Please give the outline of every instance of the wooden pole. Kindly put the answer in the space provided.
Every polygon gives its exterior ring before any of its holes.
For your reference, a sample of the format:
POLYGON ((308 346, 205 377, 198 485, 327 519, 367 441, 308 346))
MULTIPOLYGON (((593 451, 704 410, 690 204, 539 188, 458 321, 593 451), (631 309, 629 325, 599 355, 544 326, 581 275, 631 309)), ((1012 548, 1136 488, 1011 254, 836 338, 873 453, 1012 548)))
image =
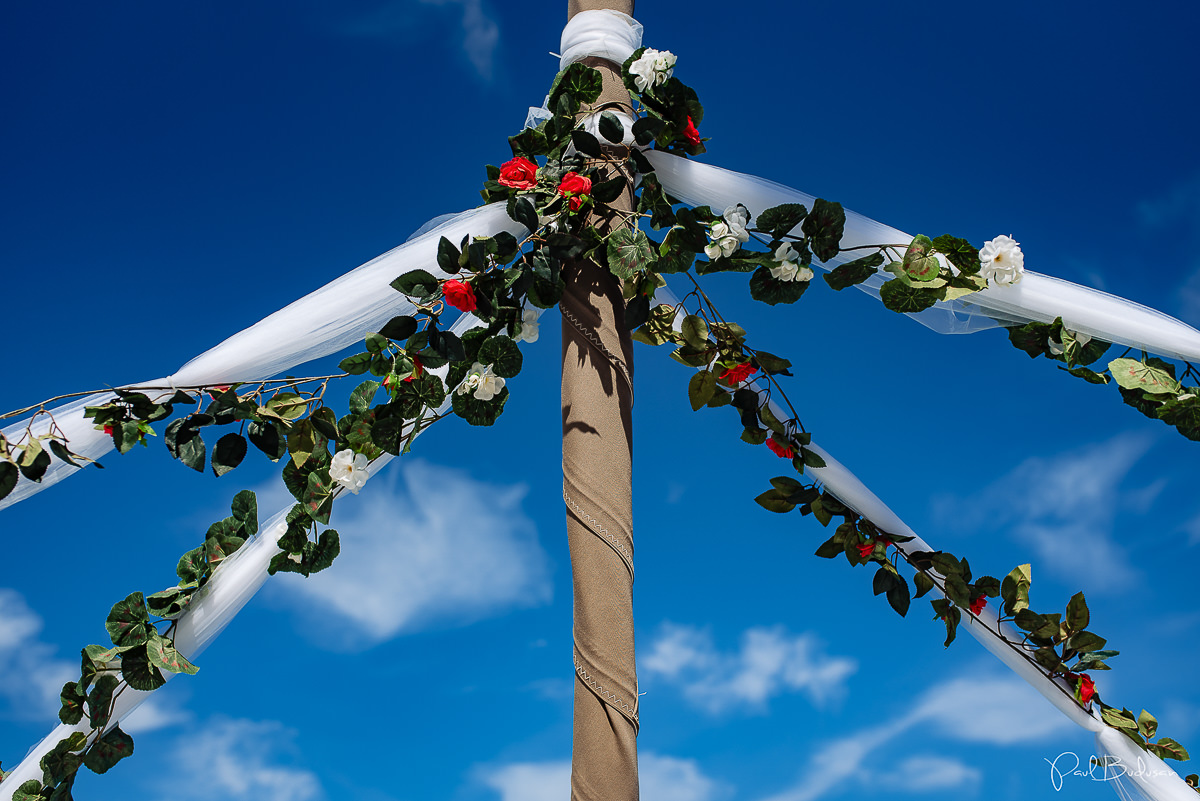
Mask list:
MULTIPOLYGON (((638 703, 632 608, 633 558, 631 495, 632 451, 632 346, 624 321, 624 303, 619 282, 604 266, 580 261, 563 267, 567 287, 562 300, 562 396, 564 497, 573 579, 575 681, 571 793, 571 801, 638 801, 637 739, 638 703)), ((594 57, 583 62, 601 71, 605 85, 596 105, 580 110, 582 115, 608 108, 630 110, 630 99, 620 79, 620 66, 594 57)), ((610 9, 633 15, 633 0, 568 0, 568 20, 580 11, 610 9)), ((612 214, 594 216, 592 222, 605 232, 625 223, 612 214)), ((632 180, 625 194, 611 205, 627 212, 633 209, 632 180)))

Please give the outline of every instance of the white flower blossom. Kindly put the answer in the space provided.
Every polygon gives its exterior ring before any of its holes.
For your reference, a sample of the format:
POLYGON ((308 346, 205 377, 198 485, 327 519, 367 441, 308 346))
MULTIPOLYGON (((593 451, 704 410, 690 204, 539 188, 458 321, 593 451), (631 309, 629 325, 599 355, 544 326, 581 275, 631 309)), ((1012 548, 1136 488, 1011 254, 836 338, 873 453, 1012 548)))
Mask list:
POLYGON ((1018 243, 1009 236, 1001 235, 992 240, 987 241, 979 252, 979 257, 982 264, 980 276, 999 285, 1014 285, 1020 281, 1024 270, 1023 255, 1018 243))
POLYGON ((533 343, 537 341, 539 336, 539 315, 537 311, 532 309, 523 310, 520 328, 520 333, 516 336, 515 341, 533 343))
POLYGON ((749 234, 746 228, 750 220, 750 215, 748 209, 740 203, 726 208, 723 213, 723 218, 729 229, 731 234, 737 238, 739 242, 744 243, 749 241, 749 234))
POLYGON ((740 242, 744 241, 731 231, 729 225, 724 222, 717 222, 712 225, 710 232, 711 243, 705 247, 705 253, 711 261, 723 256, 728 257, 738 249, 740 242))
POLYGON ((466 377, 457 389, 458 394, 463 395, 470 393, 478 400, 489 401, 502 391, 505 385, 505 380, 495 375, 492 365, 483 365, 476 361, 472 366, 466 377))
POLYGON ((665 83, 672 75, 674 66, 676 62, 676 56, 668 51, 659 51, 647 48, 641 57, 632 63, 629 68, 630 73, 633 77, 638 92, 644 92, 647 88, 665 83))
POLYGON ((352 450, 347 448, 335 454, 329 469, 330 479, 357 495, 368 479, 367 467, 370 460, 363 454, 357 454, 352 450))
POLYGON ((812 279, 814 274, 811 268, 798 264, 799 256, 790 243, 783 243, 776 250, 773 256, 777 264, 770 267, 770 273, 774 279, 786 282, 806 282, 812 279))

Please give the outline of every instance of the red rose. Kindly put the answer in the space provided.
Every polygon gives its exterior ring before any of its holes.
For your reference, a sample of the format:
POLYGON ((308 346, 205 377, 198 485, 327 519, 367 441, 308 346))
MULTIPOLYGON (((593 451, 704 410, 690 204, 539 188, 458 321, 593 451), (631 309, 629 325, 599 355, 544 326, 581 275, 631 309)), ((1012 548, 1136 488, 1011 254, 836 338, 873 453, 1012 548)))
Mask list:
POLYGON ((522 157, 516 157, 501 166, 498 181, 503 186, 518 189, 533 189, 536 185, 537 165, 522 157))
MULTIPOLYGON (((421 375, 423 366, 418 356, 413 356, 412 359, 414 367, 410 376, 402 380, 405 382, 410 382, 415 378, 419 378, 421 375)), ((472 292, 471 298, 474 303, 474 297, 472 292)), ((468 285, 468 291, 470 288, 468 285)))
POLYGON ((1078 674, 1078 682, 1076 690, 1078 698, 1082 704, 1086 705, 1090 703, 1095 694, 1095 687, 1094 683, 1087 674, 1078 674))
POLYGON ((746 380, 749 376, 756 372, 758 368, 749 363, 746 363, 726 369, 719 377, 719 379, 733 385, 739 384, 746 380))
POLYGON ((103 428, 103 433, 106 435, 112 436, 113 432, 113 426, 107 423, 103 428))
POLYGON ((564 176, 557 189, 558 193, 565 197, 578 196, 585 196, 590 194, 592 186, 591 179, 580 175, 573 171, 570 171, 564 176))
POLYGON ((571 211, 577 211, 582 205, 584 198, 580 196, 575 196, 568 198, 568 206, 571 211))
POLYGON ((985 595, 980 595, 971 602, 970 607, 971 612, 975 615, 978 616, 987 605, 987 599, 985 595))
POLYGON ((683 133, 684 138, 693 145, 697 146, 702 144, 700 136, 690 116, 687 117, 687 126, 683 133))
POLYGON ((442 289, 446 300, 453 307, 464 312, 473 312, 477 307, 477 301, 472 287, 468 284, 453 278, 444 282, 442 289))
POLYGON ((875 542, 867 542, 858 545, 857 548, 861 558, 866 559, 870 557, 875 549, 875 542))
POLYGON ((773 437, 769 437, 766 442, 767 447, 778 456, 782 458, 793 458, 795 454, 791 447, 787 445, 781 445, 773 437))

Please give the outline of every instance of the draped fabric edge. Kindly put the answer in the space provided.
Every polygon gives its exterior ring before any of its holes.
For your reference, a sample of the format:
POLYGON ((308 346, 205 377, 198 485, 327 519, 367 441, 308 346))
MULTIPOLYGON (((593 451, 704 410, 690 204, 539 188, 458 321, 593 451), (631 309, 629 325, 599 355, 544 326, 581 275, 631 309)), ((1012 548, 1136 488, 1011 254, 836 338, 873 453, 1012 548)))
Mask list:
MULTIPOLYGON (((146 391, 153 397, 170 398, 175 388, 263 380, 350 346, 397 315, 410 314, 415 308, 411 302, 388 285, 393 279, 414 269, 424 269, 440 279, 448 276, 436 266, 437 246, 443 235, 457 243, 462 235, 491 236, 504 230, 515 235, 528 231, 509 217, 504 204, 496 203, 433 219, 401 245, 357 267, 230 337, 189 361, 170 376, 120 387, 128 391, 146 391)), ((114 392, 101 392, 49 409, 55 425, 63 430, 73 451, 91 459, 99 459, 114 449, 112 438, 97 430, 83 415, 85 407, 106 403, 118 398, 114 392)), ((82 470, 54 457, 40 483, 21 478, 12 492, 0 501, 0 511, 19 502, 82 470)), ((11 442, 24 433, 31 422, 35 436, 49 432, 51 419, 45 414, 26 417, 1 431, 11 442)))
MULTIPOLYGON (((178 620, 175 638, 176 649, 190 660, 195 660, 208 647, 265 583, 269 577, 267 567, 279 550, 277 542, 287 529, 286 517, 293 505, 289 504, 259 526, 259 532, 214 570, 211 580, 197 594, 178 620)), ((9 801, 21 784, 32 779, 41 780, 40 760, 62 739, 77 731, 90 732, 86 719, 75 725, 60 724, 31 748, 22 760, 0 784, 0 801, 9 801)), ((131 689, 122 679, 114 693, 114 710, 105 732, 118 725, 156 692, 131 689)), ((464 313, 449 329, 459 335, 483 324, 477 317, 464 313)), ((385 453, 369 465, 368 473, 372 478, 396 457, 385 453)), ((449 393, 437 412, 441 414, 450 407, 452 399, 449 393)), ((444 379, 448 368, 444 366, 430 371, 444 379)), ((176 674, 163 672, 164 679, 171 680, 176 674)))

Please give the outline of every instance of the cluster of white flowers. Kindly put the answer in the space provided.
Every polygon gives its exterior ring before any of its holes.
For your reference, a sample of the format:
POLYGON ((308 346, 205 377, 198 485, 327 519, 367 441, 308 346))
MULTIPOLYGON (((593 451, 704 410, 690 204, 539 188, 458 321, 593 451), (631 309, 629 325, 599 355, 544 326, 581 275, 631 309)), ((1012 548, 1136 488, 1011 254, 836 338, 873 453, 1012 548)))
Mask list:
POLYGON ((672 76, 673 68, 676 63, 676 56, 668 51, 659 51, 647 48, 641 57, 632 63, 629 69, 630 74, 634 76, 634 81, 638 92, 644 92, 647 88, 665 83, 672 76))
POLYGON ((999 285, 1014 285, 1021 280, 1024 269, 1023 254, 1018 243, 1009 236, 1001 235, 992 240, 987 241, 979 252, 979 256, 982 266, 980 277, 999 285))
POLYGON ((741 243, 749 242, 749 234, 746 228, 750 219, 749 211, 744 205, 739 204, 726 208, 723 214, 723 221, 714 223, 710 230, 711 243, 705 247, 705 254, 711 261, 721 257, 729 257, 736 251, 741 243))
POLYGON ((524 342, 533 343, 537 341, 539 337, 539 313, 533 309, 523 310, 520 331, 514 340, 517 342, 524 342))
MULTIPOLYGON (((1062 333, 1071 335, 1080 347, 1086 346, 1092 339, 1091 335, 1071 330, 1064 325, 1062 333)), ((1057 341, 1050 337, 1047 342, 1050 352, 1054 355, 1062 355, 1065 351, 1065 347, 1064 343, 1057 341)))
POLYGON ((352 449, 345 449, 334 454, 329 471, 331 479, 357 495, 368 479, 367 467, 370 460, 363 454, 356 454, 352 449))
POLYGON ((457 389, 458 394, 463 395, 470 393, 478 400, 489 401, 502 391, 505 385, 505 380, 495 375, 492 365, 484 365, 474 362, 466 377, 457 389))
POLYGON ((783 243, 776 250, 773 257, 777 263, 770 268, 771 276, 778 280, 788 282, 806 282, 812 279, 814 275, 812 269, 807 266, 799 264, 799 256, 790 243, 783 243))

